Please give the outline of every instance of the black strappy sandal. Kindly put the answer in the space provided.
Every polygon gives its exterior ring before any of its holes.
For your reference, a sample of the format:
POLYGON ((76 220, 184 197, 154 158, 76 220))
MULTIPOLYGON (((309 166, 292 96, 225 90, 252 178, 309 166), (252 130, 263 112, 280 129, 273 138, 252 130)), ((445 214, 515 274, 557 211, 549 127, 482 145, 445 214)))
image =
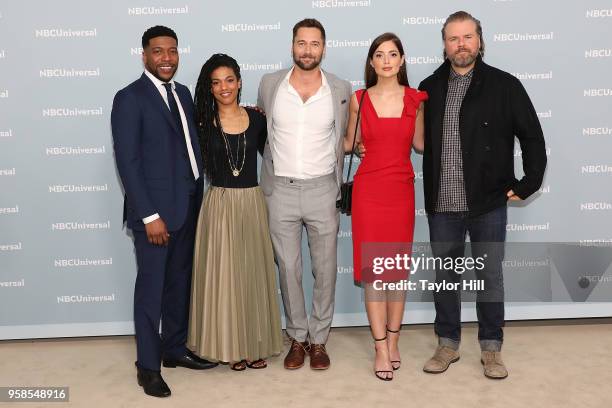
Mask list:
MULTIPOLYGON (((381 380, 384 381, 389 381, 393 380, 393 375, 389 377, 384 377, 379 374, 388 373, 393 374, 393 371, 387 370, 375 370, 374 372, 376 377, 381 380)), ((387 338, 387 336, 384 337, 379 339, 374 338, 374 342, 381 341, 385 341, 387 338)))
POLYGON ((237 362, 230 365, 230 369, 236 371, 242 371, 246 370, 247 366, 247 364, 246 360, 242 360, 242 361, 237 362))
MULTIPOLYGON (((397 370, 399 370, 401 367, 401 360, 390 360, 391 364, 394 371, 397 370), (397 365, 397 366, 395 365, 396 363, 397 365)), ((386 327, 387 332, 400 335, 399 334, 401 329, 401 325, 400 328, 400 329, 394 331, 387 328, 386 327)))

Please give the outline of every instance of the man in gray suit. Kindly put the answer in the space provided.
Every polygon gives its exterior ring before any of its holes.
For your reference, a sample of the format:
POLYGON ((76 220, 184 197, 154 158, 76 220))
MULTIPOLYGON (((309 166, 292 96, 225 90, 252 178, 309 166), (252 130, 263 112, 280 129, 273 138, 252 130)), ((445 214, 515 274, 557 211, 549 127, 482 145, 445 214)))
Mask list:
POLYGON ((306 19, 294 25, 292 49, 294 64, 293 68, 265 75, 262 79, 259 87, 258 106, 267 113, 268 138, 264 150, 260 184, 267 201, 271 235, 280 275, 280 284, 286 317, 286 331, 293 341, 284 362, 285 369, 296 369, 303 366, 306 353, 310 353, 310 368, 320 370, 329 368, 330 362, 325 346, 333 318, 337 262, 337 236, 339 224, 339 213, 335 206, 341 182, 344 158, 343 139, 346 130, 351 84, 319 68, 325 51, 325 31, 320 22, 314 19, 306 19), (315 282, 311 317, 307 316, 302 285, 302 262, 301 243, 303 226, 306 227, 315 282))

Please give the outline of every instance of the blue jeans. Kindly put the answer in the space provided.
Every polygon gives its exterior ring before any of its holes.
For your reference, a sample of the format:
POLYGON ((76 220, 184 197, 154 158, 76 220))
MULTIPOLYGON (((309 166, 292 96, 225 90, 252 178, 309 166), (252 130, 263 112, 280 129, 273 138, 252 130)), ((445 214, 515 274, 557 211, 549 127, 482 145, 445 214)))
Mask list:
MULTIPOLYGON (((478 293, 476 306, 479 328, 478 337, 482 351, 500 351, 503 341, 504 311, 504 293, 502 267, 507 220, 507 207, 503 206, 482 215, 470 217, 467 212, 445 213, 432 213, 428 215, 431 245, 434 256, 443 258, 450 257, 455 259, 464 256, 466 235, 469 233, 472 250, 472 257, 477 258, 486 254, 483 270, 475 269, 477 278, 483 281, 485 290, 478 293)), ((461 299, 459 290, 444 290, 434 293, 436 315, 434 329, 439 338, 439 345, 450 347, 456 350, 459 348, 461 333, 461 299)), ((453 270, 436 269, 436 282, 461 282, 461 275, 453 270)))

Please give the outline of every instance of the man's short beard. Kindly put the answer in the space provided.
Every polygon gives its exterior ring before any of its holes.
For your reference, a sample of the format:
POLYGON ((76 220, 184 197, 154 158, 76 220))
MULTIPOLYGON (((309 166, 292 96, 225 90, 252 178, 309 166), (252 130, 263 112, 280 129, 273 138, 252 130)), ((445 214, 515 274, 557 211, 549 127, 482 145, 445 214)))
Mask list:
POLYGON ((301 69, 305 71, 310 71, 315 69, 320 65, 321 61, 322 60, 316 60, 314 57, 312 63, 308 65, 303 64, 299 59, 299 58, 294 57, 296 56, 294 54, 293 59, 294 63, 301 69))
POLYGON ((453 65, 460 68, 464 68, 470 66, 476 59, 478 55, 478 52, 477 52, 473 54, 470 54, 466 57, 460 57, 456 55, 450 58, 453 65))

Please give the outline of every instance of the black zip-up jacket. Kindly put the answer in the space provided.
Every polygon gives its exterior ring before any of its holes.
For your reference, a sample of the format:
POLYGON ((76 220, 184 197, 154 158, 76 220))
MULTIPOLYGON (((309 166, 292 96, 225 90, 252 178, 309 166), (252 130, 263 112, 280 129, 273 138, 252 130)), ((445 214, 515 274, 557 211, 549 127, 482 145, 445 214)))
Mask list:
MULTIPOLYGON (((538 190, 542 183, 547 161, 544 137, 536 112, 527 93, 519 80, 510 74, 488 65, 478 56, 474 69, 473 77, 462 104, 460 112, 460 136, 462 151, 464 179, 469 215, 476 216, 505 205, 507 201, 506 193, 511 190, 523 200, 538 190), (522 152, 524 177, 517 181, 514 172, 514 146, 515 136, 519 141, 522 152)), ((424 192, 426 211, 432 214, 435 210, 440 180, 443 122, 450 70, 450 62, 448 58, 433 74, 421 82, 419 89, 427 92, 430 98, 425 103, 425 139, 423 161, 424 192)))

